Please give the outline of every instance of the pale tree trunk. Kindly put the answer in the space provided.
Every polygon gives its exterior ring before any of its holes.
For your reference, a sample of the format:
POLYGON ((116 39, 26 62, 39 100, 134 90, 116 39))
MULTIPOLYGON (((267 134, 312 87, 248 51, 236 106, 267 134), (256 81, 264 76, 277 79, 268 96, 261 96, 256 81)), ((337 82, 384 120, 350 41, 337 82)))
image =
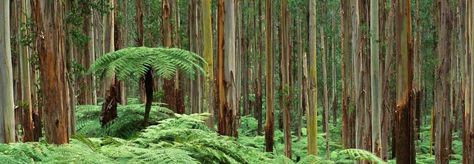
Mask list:
POLYGON ((218 130, 221 135, 237 136, 237 118, 236 118, 238 110, 236 109, 237 105, 237 95, 235 79, 237 74, 236 69, 235 38, 236 31, 235 28, 235 13, 234 2, 230 0, 220 0, 218 2, 218 79, 219 107, 219 123, 218 130))
POLYGON ((451 89, 450 77, 452 48, 452 44, 450 43, 451 37, 452 13, 450 5, 447 1, 440 0, 440 23, 438 37, 438 66, 436 71, 435 86, 435 116, 436 114, 435 127, 436 130, 435 135, 435 149, 436 163, 448 163, 451 150, 451 116, 452 118, 451 110, 452 110, 450 93, 452 88, 451 89))
POLYGON ((370 64, 371 90, 371 114, 372 120, 371 124, 372 128, 372 152, 376 154, 377 156, 382 157, 381 131, 381 115, 382 107, 381 98, 382 98, 380 65, 379 60, 379 12, 379 5, 378 0, 370 0, 370 46, 371 54, 370 56, 371 60, 370 64))
POLYGON ((204 84, 203 103, 204 101, 204 112, 211 113, 207 123, 209 127, 213 128, 214 124, 214 95, 214 73, 213 66, 214 68, 213 53, 213 42, 212 33, 211 4, 211 0, 202 0, 202 9, 203 13, 202 17, 203 33, 203 40, 204 48, 203 52, 204 54, 204 58, 207 63, 204 67, 206 74, 206 80, 204 84))
POLYGON ((63 3, 55 1, 53 2, 47 2, 45 1, 39 2, 31 0, 31 3, 34 8, 33 16, 36 24, 36 34, 41 33, 45 36, 37 36, 36 41, 38 49, 41 78, 41 86, 43 93, 43 103, 44 108, 43 119, 45 122, 45 128, 46 140, 48 143, 61 144, 69 143, 69 129, 70 111, 67 79, 66 78, 66 72, 64 60, 65 56, 65 50, 63 24, 63 15, 64 8, 63 3))
MULTIPOLYGON (((30 51, 29 47, 26 45, 20 44, 20 68, 22 85, 21 86, 22 94, 21 92, 23 105, 20 107, 22 112, 22 124, 24 136, 23 137, 23 142, 27 142, 34 141, 34 135, 33 130, 34 126, 32 118, 32 111, 33 103, 31 96, 30 65, 29 63, 30 51)), ((21 24, 24 26, 27 22, 27 16, 30 16, 30 9, 29 2, 25 0, 21 0, 21 10, 23 14, 21 14, 21 24)), ((28 30, 25 30, 22 34, 20 31, 20 38, 23 36, 28 36, 28 30)))
POLYGON ((309 89, 309 107, 307 113, 307 118, 308 124, 307 122, 308 146, 308 154, 313 155, 317 155, 317 77, 316 56, 317 58, 316 49, 317 48, 316 41, 316 36, 317 32, 316 23, 316 14, 317 10, 316 5, 316 1, 309 1, 309 51, 310 49, 309 57, 310 71, 309 89))
POLYGON ((266 111, 265 134, 265 147, 267 152, 273 152, 274 138, 274 102, 273 73, 273 50, 272 46, 273 42, 272 27, 272 4, 271 0, 266 0, 265 2, 266 10, 265 14, 266 26, 266 81, 266 111))
POLYGON ((0 36, 4 37, 0 41, 0 78, 0 97, 0 112, 2 116, 0 116, 0 143, 10 143, 15 142, 14 104, 13 81, 13 77, 11 57, 10 32, 10 5, 9 1, 0 1, 0 9, 4 10, 0 12, 0 36))
POLYGON ((395 128, 396 148, 396 155, 397 163, 415 163, 415 158, 416 152, 415 152, 413 116, 414 111, 412 110, 413 96, 412 88, 413 80, 413 43, 411 27, 411 5, 410 0, 399 0, 395 7, 396 11, 396 19, 395 23, 396 29, 396 39, 397 45, 396 49, 397 53, 397 93, 396 95, 397 101, 395 112, 396 124, 395 128))

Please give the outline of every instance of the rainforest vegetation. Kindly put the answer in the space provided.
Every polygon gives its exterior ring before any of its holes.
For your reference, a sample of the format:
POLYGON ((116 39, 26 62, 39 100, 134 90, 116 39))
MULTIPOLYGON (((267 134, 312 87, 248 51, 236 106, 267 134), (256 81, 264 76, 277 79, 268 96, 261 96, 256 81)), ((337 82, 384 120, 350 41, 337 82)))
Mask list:
POLYGON ((0 5, 0 164, 48 163, 184 163, 303 163, 431 163, 444 164, 453 163, 474 164, 474 2, 470 0, 1 0, 0 5))

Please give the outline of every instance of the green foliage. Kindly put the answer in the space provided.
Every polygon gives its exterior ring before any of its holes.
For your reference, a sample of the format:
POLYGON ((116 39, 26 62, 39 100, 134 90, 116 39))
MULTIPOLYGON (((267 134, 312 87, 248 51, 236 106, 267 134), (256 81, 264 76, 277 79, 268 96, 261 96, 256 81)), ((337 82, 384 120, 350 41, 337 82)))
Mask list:
MULTIPOLYGON (((110 136, 124 138, 129 138, 135 136, 144 128, 142 125, 144 112, 142 104, 131 104, 124 106, 119 105, 117 110, 118 114, 118 118, 109 123, 103 128, 101 126, 99 120, 101 110, 101 106, 86 105, 77 107, 76 112, 77 121, 76 126, 77 133, 89 137, 101 137, 110 136)), ((149 123, 153 125, 158 123, 158 121, 166 119, 174 116, 172 111, 162 106, 162 104, 154 104, 151 110, 149 123)))
POLYGON ((91 66, 90 71, 102 77, 114 73, 119 79, 124 80, 131 79, 137 80, 145 75, 148 70, 152 69, 155 75, 164 78, 172 78, 178 69, 183 73, 193 76, 197 72, 204 73, 202 66, 205 62, 203 58, 192 52, 176 48, 159 48, 137 47, 129 47, 103 55, 91 66))
POLYGON ((377 163, 387 163, 372 153, 365 150, 357 149, 345 149, 347 150, 343 150, 333 153, 330 158, 337 159, 337 162, 344 163, 352 163, 356 160, 361 161, 367 161, 377 163))

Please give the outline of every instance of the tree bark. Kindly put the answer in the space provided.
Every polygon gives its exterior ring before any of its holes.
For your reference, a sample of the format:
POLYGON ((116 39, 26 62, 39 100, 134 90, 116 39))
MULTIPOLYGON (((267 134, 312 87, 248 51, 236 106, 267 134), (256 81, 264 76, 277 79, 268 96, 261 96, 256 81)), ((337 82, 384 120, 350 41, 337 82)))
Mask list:
POLYGON ((353 127, 351 123, 351 117, 352 113, 349 109, 351 99, 350 95, 351 91, 351 74, 352 70, 351 54, 351 24, 350 22, 352 15, 350 3, 349 1, 341 1, 341 51, 342 49, 341 75, 343 83, 342 84, 342 123, 343 121, 342 130, 342 136, 343 144, 345 148, 354 148, 354 138, 352 138, 353 127))
MULTIPOLYGON (((29 142, 34 141, 34 134, 33 130, 34 126, 32 118, 33 114, 32 112, 33 108, 33 102, 31 96, 30 65, 28 60, 30 56, 30 50, 28 46, 20 43, 21 52, 20 50, 20 67, 22 86, 21 84, 22 90, 22 100, 23 104, 20 104, 23 118, 22 119, 22 126, 24 135, 23 136, 23 142, 29 142)), ((21 3, 21 18, 21 24, 26 26, 27 20, 27 16, 30 16, 30 11, 29 2, 25 0, 22 0, 21 3)), ((22 34, 20 31, 20 39, 24 36, 29 36, 28 30, 24 30, 22 34)))
POLYGON ((377 156, 382 157, 381 130, 381 113, 382 107, 381 98, 382 98, 380 65, 379 60, 379 5, 378 0, 370 0, 370 40, 371 60, 370 64, 371 92, 371 111, 372 127, 371 131, 372 135, 372 152, 376 154, 377 156))
POLYGON ((65 66, 64 60, 65 52, 63 22, 64 8, 63 3, 58 1, 50 2, 42 1, 40 2, 31 0, 32 7, 34 6, 33 15, 36 25, 36 34, 44 34, 42 35, 37 35, 36 42, 38 49, 40 70, 41 74, 41 86, 43 93, 43 98, 44 112, 43 119, 45 122, 45 128, 46 140, 48 143, 59 144, 64 144, 69 142, 69 136, 68 131, 70 115, 69 117, 70 108, 65 66))
POLYGON ((207 63, 204 67, 206 74, 206 80, 204 86, 204 93, 203 100, 205 105, 204 110, 211 114, 207 122, 209 127, 213 128, 214 124, 214 95, 214 73, 213 69, 214 65, 213 56, 213 44, 211 10, 211 0, 203 0, 202 2, 203 20, 202 18, 203 29, 204 57, 207 63))
POLYGON ((435 124, 435 149, 436 163, 448 163, 451 150, 451 138, 452 140, 451 131, 451 110, 452 110, 450 93, 451 91, 450 74, 451 66, 452 44, 450 43, 451 37, 452 13, 450 5, 447 1, 440 0, 440 21, 438 37, 438 66, 436 70, 435 91, 435 113, 436 117, 435 124))
POLYGON ((0 36, 4 37, 0 41, 0 78, 0 96, 0 112, 3 116, 0 116, 0 143, 10 143, 15 142, 14 104, 13 82, 12 61, 11 55, 10 34, 10 1, 0 1, 0 9, 4 10, 0 12, 0 36))
POLYGON ((395 128, 396 148, 396 155, 397 163, 415 163, 415 155, 416 157, 414 138, 413 111, 411 105, 414 99, 412 89, 413 85, 413 43, 411 27, 411 4, 410 0, 399 0, 395 7, 396 9, 396 28, 397 58, 397 100, 395 112, 396 124, 395 128))
POLYGON ((309 58, 310 69, 309 92, 309 108, 307 112, 307 116, 308 124, 307 122, 308 138, 308 154, 317 156, 317 77, 316 56, 317 58, 316 49, 317 49, 316 44, 316 35, 317 31, 316 24, 316 1, 309 1, 309 51, 310 49, 309 58))
POLYGON ((265 147, 267 152, 273 152, 274 138, 274 107, 273 103, 274 97, 273 92, 274 94, 273 81, 273 50, 272 46, 273 42, 272 27, 273 27, 272 22, 272 4, 271 0, 266 0, 266 11, 265 15, 266 23, 266 62, 266 111, 265 134, 265 147))
POLYGON ((465 99, 463 119, 463 164, 470 164, 474 159, 474 154, 471 152, 474 152, 474 112, 473 114, 474 91, 472 90, 474 86, 474 66, 471 64, 474 63, 474 15, 474 1, 466 0, 465 4, 466 6, 464 22, 465 24, 465 47, 466 47, 464 67, 465 71, 465 99))
POLYGON ((291 95, 290 78, 290 70, 289 66, 290 56, 289 48, 289 44, 288 13, 288 4, 287 0, 282 0, 281 3, 281 21, 280 19, 281 35, 281 75, 282 79, 281 84, 282 95, 281 100, 281 107, 283 111, 283 121, 284 141, 285 145, 284 152, 287 157, 291 159, 291 147, 292 143, 291 139, 290 116, 290 99, 291 95))
MULTIPOLYGON (((180 89, 179 81, 180 77, 179 73, 176 73, 176 75, 174 79, 165 79, 164 82, 163 89, 164 87, 165 98, 165 102, 168 106, 169 108, 173 110, 177 113, 179 114, 183 114, 185 113, 184 102, 183 92, 181 88, 180 89)), ((162 14, 163 26, 162 30, 163 40, 163 46, 166 47, 171 47, 172 45, 172 40, 171 36, 172 32, 170 20, 170 16, 171 10, 169 0, 163 0, 162 3, 162 14)))

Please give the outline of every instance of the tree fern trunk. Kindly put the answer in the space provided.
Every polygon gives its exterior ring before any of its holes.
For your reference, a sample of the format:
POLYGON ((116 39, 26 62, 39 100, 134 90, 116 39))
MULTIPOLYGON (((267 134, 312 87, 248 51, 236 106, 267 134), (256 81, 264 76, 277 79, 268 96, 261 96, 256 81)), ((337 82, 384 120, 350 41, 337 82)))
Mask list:
POLYGON ((144 83, 145 81, 146 99, 145 109, 144 120, 144 125, 145 127, 148 126, 149 114, 150 114, 153 98, 153 89, 154 85, 153 74, 151 68, 149 68, 144 78, 145 79, 144 83))

